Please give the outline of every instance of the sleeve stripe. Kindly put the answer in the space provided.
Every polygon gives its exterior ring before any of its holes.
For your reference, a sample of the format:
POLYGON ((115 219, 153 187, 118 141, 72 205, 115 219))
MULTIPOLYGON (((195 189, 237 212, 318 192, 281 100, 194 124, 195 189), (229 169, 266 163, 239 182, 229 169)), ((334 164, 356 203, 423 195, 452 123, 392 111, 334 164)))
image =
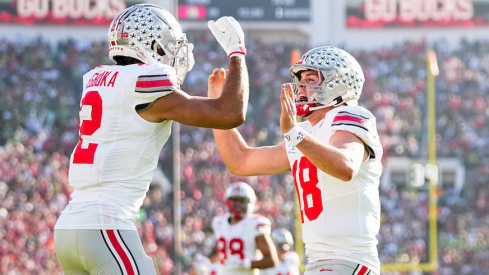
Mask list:
POLYGON ((367 119, 366 120, 370 118, 366 117, 363 116, 358 114, 354 114, 346 111, 341 111, 337 113, 339 114, 337 115, 341 114, 342 115, 346 115, 358 117, 363 119, 367 119))
POLYGON ((333 120, 332 126, 347 125, 355 126, 360 128, 363 129, 368 132, 368 128, 364 126, 367 122, 368 120, 369 119, 360 115, 349 113, 350 112, 340 111, 342 112, 338 112, 338 113, 333 120))
POLYGON ((168 79, 160 79, 158 80, 138 80, 136 83, 136 88, 152 88, 166 86, 173 86, 173 83, 168 79))
POLYGON ((346 115, 338 115, 334 118, 333 123, 345 121, 343 122, 355 122, 363 124, 365 123, 365 120, 354 116, 346 115))
POLYGON ((155 78, 168 78, 168 75, 166 74, 162 74, 160 75, 141 75, 137 78, 139 79, 143 79, 148 78, 148 79, 155 78))
POLYGON ((362 124, 349 121, 340 121, 342 122, 333 123, 332 126, 347 125, 351 126, 355 126, 364 130, 368 132, 368 129, 362 125, 362 124))
POLYGON ((171 87, 155 87, 157 88, 147 89, 136 89, 135 91, 139 93, 150 93, 165 92, 169 92, 175 90, 171 87))
POLYGON ((166 74, 160 75, 143 75, 138 77, 136 84, 135 91, 141 93, 151 93, 171 91, 178 89, 178 85, 166 74))

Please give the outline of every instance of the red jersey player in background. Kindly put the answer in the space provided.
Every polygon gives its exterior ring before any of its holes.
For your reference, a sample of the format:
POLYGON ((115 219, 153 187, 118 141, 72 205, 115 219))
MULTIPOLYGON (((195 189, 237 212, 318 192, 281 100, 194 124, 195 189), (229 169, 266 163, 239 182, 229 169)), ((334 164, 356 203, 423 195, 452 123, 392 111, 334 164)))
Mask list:
MULTIPOLYGON (((247 145, 237 129, 227 130, 213 130, 217 145, 222 156, 231 173, 243 176, 276 174, 292 171, 301 208, 301 219, 305 252, 308 260, 305 275, 351 275, 380 274, 380 262, 378 256, 376 236, 380 228, 380 211, 379 188, 382 165, 381 161, 383 152, 376 126, 376 119, 372 113, 358 104, 364 81, 364 74, 358 62, 347 51, 331 46, 323 46, 310 49, 289 71, 294 83, 282 84, 281 95, 281 111, 280 126, 284 136, 284 142, 274 146, 252 148, 247 145), (297 115, 304 117, 305 121, 298 123, 296 119, 297 115)), ((220 97, 219 89, 211 89, 209 97, 220 97)))
POLYGON ((117 65, 96 67, 84 75, 80 112, 79 142, 72 154, 69 172, 69 183, 74 189, 70 201, 56 223, 54 237, 56 253, 65 274, 156 274, 151 258, 146 255, 134 223, 139 217, 139 211, 147 191, 162 148, 170 136, 172 121, 194 126, 230 129, 242 124, 246 114, 248 98, 248 77, 245 58, 244 34, 238 22, 231 17, 222 17, 215 22, 209 21, 208 26, 229 57, 228 76, 224 81, 225 69, 215 70, 209 77, 209 88, 217 83, 222 96, 213 98, 190 96, 179 88, 193 65, 193 45, 189 44, 179 24, 171 13, 155 5, 142 4, 128 7, 113 19, 108 31, 109 56, 117 65))
POLYGON ((216 245, 221 265, 218 274, 231 274, 235 275, 258 274, 258 269, 263 269, 273 267, 277 261, 277 253, 270 236, 271 228, 270 220, 260 215, 253 214, 256 201, 256 196, 252 187, 243 182, 237 182, 232 184, 226 189, 225 196, 225 200, 230 212, 220 216, 213 217, 212 226, 216 239, 216 245))

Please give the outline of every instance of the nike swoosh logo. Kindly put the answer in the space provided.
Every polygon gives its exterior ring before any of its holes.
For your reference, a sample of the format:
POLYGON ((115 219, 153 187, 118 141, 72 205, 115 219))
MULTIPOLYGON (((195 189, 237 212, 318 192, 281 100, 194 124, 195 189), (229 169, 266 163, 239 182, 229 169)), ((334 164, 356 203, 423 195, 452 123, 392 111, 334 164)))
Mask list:
POLYGON ((321 268, 323 269, 319 270, 320 272, 325 271, 334 271, 331 269, 321 268))

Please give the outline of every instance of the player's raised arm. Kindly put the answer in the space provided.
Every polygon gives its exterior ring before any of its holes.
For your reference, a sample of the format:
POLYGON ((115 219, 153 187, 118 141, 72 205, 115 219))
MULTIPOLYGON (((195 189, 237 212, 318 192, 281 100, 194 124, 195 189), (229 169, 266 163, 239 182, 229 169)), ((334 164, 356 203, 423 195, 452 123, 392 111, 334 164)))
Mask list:
POLYGON ((211 19, 208 23, 209 28, 229 57, 229 63, 227 72, 221 95, 216 99, 218 109, 224 112, 223 115, 230 113, 235 113, 241 115, 244 123, 248 104, 249 92, 249 81, 247 69, 245 61, 246 51, 244 40, 244 34, 238 22, 232 17, 223 17, 214 22, 211 19))
MULTIPOLYGON (((259 147, 249 147, 237 129, 225 130, 213 129, 217 146, 223 159, 231 173, 244 176, 255 175, 269 175, 282 173, 290 170, 284 143, 275 146, 259 147)), ((209 77, 209 86, 208 90, 210 98, 220 98, 227 75, 227 71, 220 69, 215 69, 209 77)))
POLYGON ((290 167, 288 161, 286 152, 285 143, 273 146, 253 147, 248 146, 248 145, 237 129, 227 130, 221 130, 213 129, 216 144, 221 155, 230 172, 234 174, 243 176, 260 175, 271 175, 278 174, 290 171, 290 167))
MULTIPOLYGON (((246 52, 244 41, 244 34, 238 22, 231 17, 223 17, 215 22, 209 21, 209 28, 228 55, 229 59, 227 76, 222 86, 222 92, 219 97, 213 98, 191 96, 180 90, 174 90, 172 93, 158 99, 150 106, 146 109, 140 112, 141 116, 148 121, 159 122, 166 120, 174 120, 184 124, 201 127, 225 129, 230 129, 241 125, 245 119, 249 94, 248 73, 245 60, 246 52)), ((193 56, 190 50, 188 52, 189 56, 193 56)))

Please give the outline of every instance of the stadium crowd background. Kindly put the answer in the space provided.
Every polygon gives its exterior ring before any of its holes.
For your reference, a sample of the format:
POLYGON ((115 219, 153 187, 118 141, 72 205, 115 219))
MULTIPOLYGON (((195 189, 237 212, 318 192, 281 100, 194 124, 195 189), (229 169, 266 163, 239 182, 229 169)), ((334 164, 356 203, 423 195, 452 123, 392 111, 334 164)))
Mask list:
MULTIPOLYGON (((410 41, 374 49, 350 51, 362 65, 366 79, 360 104, 371 110, 376 117, 385 153, 385 161, 392 157, 404 156, 416 159, 426 157, 426 129, 424 116, 426 105, 426 52, 429 46, 437 52, 441 74, 437 79, 437 153, 439 157, 458 157, 465 163, 467 175, 462 192, 447 184, 439 190, 439 274, 489 274, 489 112, 487 106, 489 95, 489 56, 485 51, 489 46, 489 41, 461 41, 453 50, 441 39, 432 46, 423 41, 410 41)), ((101 64, 112 64, 107 55, 106 42, 83 42, 67 40, 52 44, 40 39, 28 40, 2 38, 0 45, 0 274, 62 274, 54 252, 53 227, 57 217, 68 201, 71 189, 68 184, 69 156, 77 141, 78 114, 82 74, 101 64)), ((181 126, 182 222, 182 255, 173 255, 172 195, 170 186, 162 180, 154 183, 148 192, 137 225, 146 251, 153 259, 159 274, 170 274, 175 261, 181 261, 186 271, 196 255, 208 253, 207 237, 211 234, 210 221, 213 216, 227 211, 221 204, 225 188, 233 181, 242 179, 254 187, 259 199, 258 213, 271 219, 273 228, 285 227, 294 232, 294 185, 291 175, 239 178, 228 173, 214 144, 211 130, 181 126)), ((279 85, 289 81, 290 52, 298 45, 288 44, 265 44, 259 41, 247 41, 250 82, 250 103, 247 119, 240 129, 249 144, 268 145, 283 139, 278 123, 280 114, 279 85)), ((426 193, 411 190, 402 185, 390 184, 381 190, 382 222, 378 245, 381 263, 415 263, 428 261, 428 197, 426 193)), ((214 67, 226 66, 227 58, 207 35, 189 37, 195 45, 196 66, 188 75, 183 89, 193 95, 206 95, 207 77, 214 67)), ((172 179, 172 145, 170 141, 160 154, 160 168, 168 178, 172 179)), ((422 274, 421 272, 401 273, 390 274, 422 274)), ((300 50, 303 54, 308 47, 301 46, 300 50)))

